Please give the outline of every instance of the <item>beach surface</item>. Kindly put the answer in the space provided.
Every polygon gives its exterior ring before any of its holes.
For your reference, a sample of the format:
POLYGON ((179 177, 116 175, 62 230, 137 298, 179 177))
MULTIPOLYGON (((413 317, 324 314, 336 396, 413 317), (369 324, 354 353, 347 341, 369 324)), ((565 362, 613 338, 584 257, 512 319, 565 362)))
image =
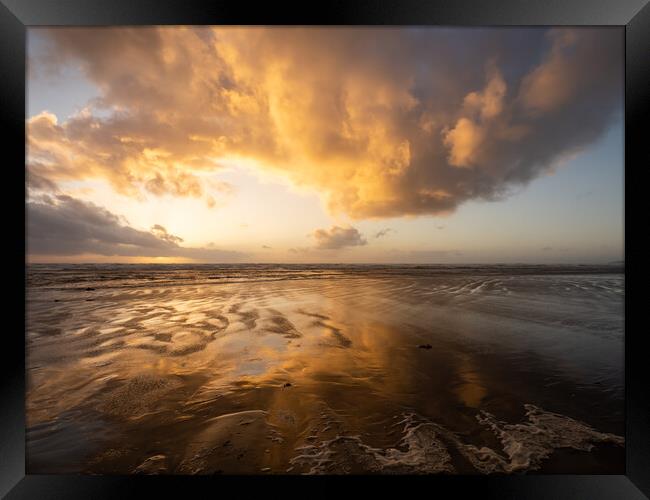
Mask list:
POLYGON ((495 474, 523 473, 624 474, 624 273, 618 266, 451 266, 193 265, 30 265, 27 271, 27 473, 148 474, 495 474))

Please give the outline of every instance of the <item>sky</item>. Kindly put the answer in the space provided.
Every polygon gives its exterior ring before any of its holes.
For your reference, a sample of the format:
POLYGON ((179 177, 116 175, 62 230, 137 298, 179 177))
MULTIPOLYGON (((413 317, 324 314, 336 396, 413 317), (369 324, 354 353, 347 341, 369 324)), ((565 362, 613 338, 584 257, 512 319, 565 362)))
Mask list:
POLYGON ((29 262, 564 263, 607 263, 624 259, 623 32, 620 28, 345 28, 113 27, 109 28, 29 28, 27 90, 27 249, 29 262))

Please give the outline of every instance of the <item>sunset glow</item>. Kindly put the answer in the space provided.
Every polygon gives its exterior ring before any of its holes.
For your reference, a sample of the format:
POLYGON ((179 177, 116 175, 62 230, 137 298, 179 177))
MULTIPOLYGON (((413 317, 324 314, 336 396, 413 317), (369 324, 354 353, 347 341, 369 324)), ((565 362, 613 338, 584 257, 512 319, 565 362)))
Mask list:
POLYGON ((30 29, 28 87, 28 255, 31 262, 392 262, 415 263, 498 262, 609 262, 623 259, 622 185, 622 34, 616 29, 501 29, 273 28, 163 27, 159 28, 30 29))

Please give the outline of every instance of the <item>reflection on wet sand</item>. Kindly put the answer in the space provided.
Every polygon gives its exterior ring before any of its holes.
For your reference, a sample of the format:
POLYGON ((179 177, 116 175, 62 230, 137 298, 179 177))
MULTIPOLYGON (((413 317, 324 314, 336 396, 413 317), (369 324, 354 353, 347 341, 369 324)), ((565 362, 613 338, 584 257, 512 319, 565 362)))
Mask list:
POLYGON ((458 364, 457 369, 457 375, 460 381, 454 388, 457 397, 467 406, 473 408, 479 408, 482 400, 487 394, 487 390, 482 384, 479 373, 473 365, 470 356, 463 355, 458 364))
POLYGON ((31 268, 28 292, 28 469, 31 473, 52 472, 175 474, 252 473, 504 473, 523 471, 544 471, 548 460, 565 472, 621 473, 623 466, 622 368, 622 275, 615 273, 520 273, 510 270, 439 272, 389 269, 389 274, 349 271, 304 273, 291 279, 260 279, 241 270, 237 279, 222 283, 213 279, 220 269, 191 269, 191 278, 162 278, 151 270, 112 268, 71 271, 31 268))

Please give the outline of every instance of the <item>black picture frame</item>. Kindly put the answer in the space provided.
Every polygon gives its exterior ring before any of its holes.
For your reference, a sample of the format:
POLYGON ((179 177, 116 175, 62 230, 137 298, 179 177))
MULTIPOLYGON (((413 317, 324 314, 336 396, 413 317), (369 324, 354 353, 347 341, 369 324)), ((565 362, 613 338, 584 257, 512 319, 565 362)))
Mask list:
POLYGON ((650 394, 646 373, 645 328, 633 328, 634 292, 644 277, 629 272, 643 267, 643 263, 631 254, 631 214, 639 211, 631 204, 642 197, 639 176, 649 163, 643 124, 650 98, 650 7, 647 0, 504 0, 489 2, 478 0, 381 0, 331 0, 314 4, 248 3, 231 1, 167 0, 0 0, 0 112, 4 133, 2 164, 8 181, 1 197, 5 219, 16 223, 5 239, 5 310, 10 326, 3 333, 0 417, 0 495, 9 498, 117 498, 152 495, 158 492, 188 496, 189 492, 202 487, 213 495, 224 493, 223 486, 238 486, 240 495, 254 486, 268 488, 282 485, 285 494, 289 489, 306 493, 322 492, 332 484, 335 491, 363 478, 365 485, 386 491, 392 488, 399 494, 422 491, 444 496, 449 494, 501 498, 538 498, 633 499, 650 497, 650 394), (25 283, 25 86, 26 28, 31 26, 114 25, 139 25, 143 24, 336 25, 451 25, 458 26, 539 25, 617 25, 625 28, 625 218, 626 256, 625 295, 626 475, 552 475, 404 477, 389 482, 385 477, 304 478, 300 477, 148 477, 122 476, 25 475, 25 389, 24 294, 18 291, 25 283), (294 483, 309 489, 294 488, 294 483))

